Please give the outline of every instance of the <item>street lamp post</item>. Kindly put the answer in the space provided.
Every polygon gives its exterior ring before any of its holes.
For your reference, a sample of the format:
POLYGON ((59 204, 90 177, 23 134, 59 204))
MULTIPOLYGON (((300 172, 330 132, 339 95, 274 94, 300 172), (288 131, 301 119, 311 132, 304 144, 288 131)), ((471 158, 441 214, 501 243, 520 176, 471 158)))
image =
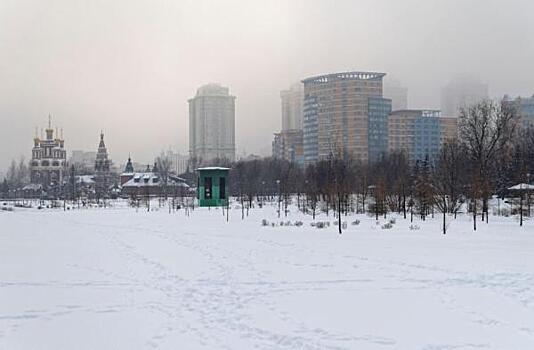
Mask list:
POLYGON ((530 189, 531 191, 530 184, 530 173, 527 173, 527 192, 526 190, 527 196, 527 198, 528 214, 529 219, 531 215, 530 195, 530 189))
POLYGON ((281 201, 280 203, 281 196, 280 187, 280 180, 278 179, 276 180, 278 192, 278 218, 280 218, 280 209, 281 211, 280 205, 281 201))
POLYGON ((261 198, 262 196, 260 203, 261 203, 261 207, 263 207, 265 200, 265 181, 262 181, 262 194, 261 198))

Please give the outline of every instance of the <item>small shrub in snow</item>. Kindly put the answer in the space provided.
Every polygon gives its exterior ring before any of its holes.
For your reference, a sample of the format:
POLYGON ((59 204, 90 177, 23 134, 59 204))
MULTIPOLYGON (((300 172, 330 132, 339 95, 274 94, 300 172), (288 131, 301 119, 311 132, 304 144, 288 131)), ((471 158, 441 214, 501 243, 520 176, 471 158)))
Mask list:
POLYGON ((293 225, 290 221, 286 221, 288 222, 285 222, 285 226, 293 226, 293 225))
POLYGON ((421 228, 417 225, 410 225, 410 230, 418 230, 421 228))
POLYGON ((265 219, 263 219, 262 222, 262 226, 269 226, 269 222, 265 219))
POLYGON ((316 223, 315 222, 311 222, 310 225, 310 226, 315 227, 316 225, 316 223))
POLYGON ((315 226, 319 229, 321 229, 325 227, 325 223, 323 222, 317 222, 315 226))
POLYGON ((394 218, 393 218, 389 220, 389 223, 393 225, 394 224, 396 223, 396 219, 394 218))
POLYGON ((360 224, 360 220, 356 220, 351 223, 353 225, 359 225, 360 224))
POLYGON ((303 224, 303 222, 301 221, 296 221, 294 225, 298 227, 301 227, 303 224))
POLYGON ((393 228, 393 225, 391 223, 387 223, 383 225, 380 227, 383 229, 389 229, 393 228))
POLYGON ((343 222, 342 223, 342 228, 345 229, 347 228, 347 222, 345 221, 343 222))

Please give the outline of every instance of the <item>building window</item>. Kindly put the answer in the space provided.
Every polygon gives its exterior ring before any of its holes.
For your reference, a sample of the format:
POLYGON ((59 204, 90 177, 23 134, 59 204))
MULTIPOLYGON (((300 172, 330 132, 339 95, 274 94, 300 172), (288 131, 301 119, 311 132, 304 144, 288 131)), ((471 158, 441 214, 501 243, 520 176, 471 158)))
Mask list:
POLYGON ((212 179, 211 177, 208 177, 204 178, 204 198, 207 199, 211 199, 212 197, 212 179))

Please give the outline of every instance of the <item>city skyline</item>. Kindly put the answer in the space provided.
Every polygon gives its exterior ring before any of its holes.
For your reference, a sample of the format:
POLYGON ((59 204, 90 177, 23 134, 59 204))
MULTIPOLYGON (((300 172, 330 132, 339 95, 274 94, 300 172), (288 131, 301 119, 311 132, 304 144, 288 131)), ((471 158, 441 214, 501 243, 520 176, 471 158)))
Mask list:
POLYGON ((225 6, 213 1, 183 2, 176 4, 152 4, 118 1, 108 5, 59 1, 52 4, 45 2, 6 2, 0 5, 0 48, 4 54, 0 60, 0 119, 11 130, 0 139, 0 169, 6 169, 12 158, 23 156, 29 161, 28 147, 35 128, 45 124, 47 114, 52 114, 54 123, 63 127, 69 150, 92 150, 95 136, 102 130, 106 133, 108 146, 118 164, 125 162, 129 153, 141 162, 149 162, 161 151, 171 147, 182 154, 188 151, 188 100, 197 86, 216 81, 230 87, 238 99, 236 107, 236 154, 253 153, 265 156, 271 153, 272 134, 281 129, 280 91, 308 76, 354 70, 384 71, 409 91, 409 108, 439 109, 441 90, 456 75, 467 71, 489 86, 489 97, 532 96, 534 74, 528 67, 534 52, 528 37, 534 25, 525 19, 533 5, 525 1, 511 1, 508 11, 501 11, 502 3, 486 0, 483 7, 475 2, 441 1, 431 4, 421 1, 409 1, 401 5, 392 1, 337 2, 335 8, 325 1, 265 2, 232 1, 225 6), (522 48, 522 55, 508 55, 518 43, 522 48), (350 17, 356 11, 361 19, 355 24, 350 17), (379 32, 367 30, 378 26, 379 32))

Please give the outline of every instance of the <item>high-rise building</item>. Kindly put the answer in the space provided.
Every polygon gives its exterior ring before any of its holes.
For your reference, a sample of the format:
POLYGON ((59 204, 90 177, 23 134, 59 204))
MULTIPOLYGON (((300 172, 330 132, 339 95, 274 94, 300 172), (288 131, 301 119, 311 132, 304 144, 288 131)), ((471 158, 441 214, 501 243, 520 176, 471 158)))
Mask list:
MULTIPOLYGON (((378 101, 369 98, 382 98, 384 73, 362 72, 345 72, 312 77, 303 80, 304 86, 303 150, 305 163, 315 162, 335 154, 349 157, 366 162, 369 158, 369 106, 378 101)), ((378 110, 386 108, 387 102, 382 101, 380 107, 376 106, 378 110)))
POLYGON ((54 138, 54 130, 51 125, 51 117, 49 116, 48 128, 45 130, 46 134, 46 139, 41 139, 36 135, 34 139, 34 145, 32 151, 32 159, 30 163, 30 177, 32 183, 41 185, 45 190, 59 186, 63 182, 63 178, 65 173, 67 164, 66 159, 66 152, 63 138, 59 136, 56 127, 56 135, 54 138))
POLYGON ((107 193, 109 187, 113 184, 113 180, 111 172, 111 160, 109 159, 107 149, 105 145, 104 138, 104 134, 101 132, 99 144, 96 156, 94 170, 95 168, 95 190, 98 197, 99 197, 107 193))
POLYGON ((368 161, 375 162, 388 153, 388 119, 392 109, 392 101, 389 99, 378 97, 369 97, 368 102, 368 161))
POLYGON ((200 163, 215 159, 227 159, 231 161, 235 160, 235 96, 230 95, 228 87, 224 87, 219 84, 209 84, 203 86, 198 89, 195 97, 189 100, 189 146, 190 156, 195 158, 200 163))
POLYGON ((281 101, 282 121, 282 131, 291 130, 302 130, 303 116, 303 107, 304 93, 302 83, 299 82, 292 85, 289 90, 284 90, 280 92, 281 101))
POLYGON ((457 77, 452 80, 442 89, 441 104, 441 110, 444 116, 459 116, 460 109, 479 102, 488 98, 488 86, 477 79, 472 77, 457 77))
POLYGON ((272 147, 273 147, 272 152, 274 158, 281 159, 296 163, 299 165, 303 165, 303 130, 286 130, 279 133, 275 133, 274 142, 273 140, 272 147))
POLYGON ((281 102, 282 128, 281 133, 274 133, 274 139, 272 143, 272 154, 274 158, 286 160, 301 165, 303 164, 303 99, 304 93, 302 83, 299 82, 292 85, 289 90, 284 90, 280 92, 281 102))
POLYGON ((534 95, 531 97, 519 97, 512 99, 508 96, 504 96, 503 103, 511 105, 516 108, 517 113, 519 113, 520 119, 520 126, 523 128, 534 128, 534 95))
POLYGON ((404 110, 408 108, 408 89, 402 86, 400 81, 396 80, 386 79, 384 82, 384 91, 383 93, 384 97, 392 100, 392 111, 399 110, 404 110))
POLYGON ((442 117, 440 111, 434 110, 401 110, 399 111, 394 111, 389 115, 388 130, 389 134, 388 143, 389 152, 398 151, 404 151, 410 161, 422 160, 428 157, 431 160, 437 157, 442 146, 446 140, 456 138, 457 136, 457 117, 442 117))

